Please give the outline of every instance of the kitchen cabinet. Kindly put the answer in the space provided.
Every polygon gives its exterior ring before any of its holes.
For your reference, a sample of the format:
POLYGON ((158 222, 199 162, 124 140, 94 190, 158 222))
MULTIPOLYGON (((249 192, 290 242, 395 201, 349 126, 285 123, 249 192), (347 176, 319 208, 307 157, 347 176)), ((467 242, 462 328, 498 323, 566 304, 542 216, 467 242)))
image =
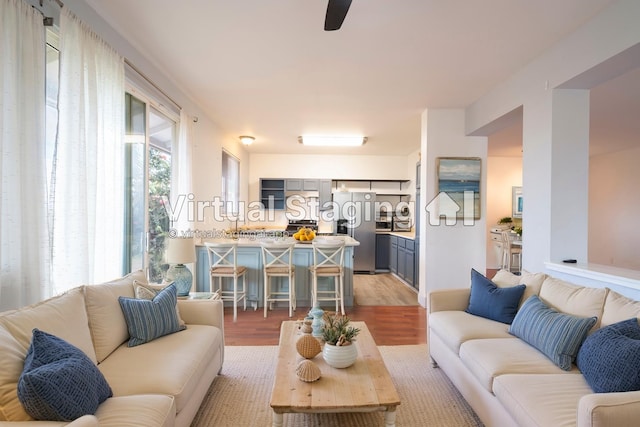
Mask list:
POLYGON ((332 201, 332 179, 318 179, 319 189, 319 210, 321 211, 332 210, 331 200, 332 201))
POLYGON ((390 243, 390 235, 386 234, 376 234, 376 259, 375 266, 376 270, 389 270, 391 244, 390 243))
POLYGON ((319 191, 320 187, 319 186, 319 179, 311 179, 289 178, 291 179, 286 179, 286 183, 285 187, 286 191, 319 191))
POLYGON ((415 265, 416 261, 415 250, 415 240, 392 235, 390 237, 390 245, 389 270, 407 283, 412 286, 417 287, 415 265))
POLYGON ((389 268, 392 273, 397 274, 398 270, 398 237, 391 235, 390 238, 389 266, 389 268))
POLYGON ((275 210, 284 210, 285 206, 285 179, 264 178, 260 178, 260 201, 265 209, 271 208, 275 210))

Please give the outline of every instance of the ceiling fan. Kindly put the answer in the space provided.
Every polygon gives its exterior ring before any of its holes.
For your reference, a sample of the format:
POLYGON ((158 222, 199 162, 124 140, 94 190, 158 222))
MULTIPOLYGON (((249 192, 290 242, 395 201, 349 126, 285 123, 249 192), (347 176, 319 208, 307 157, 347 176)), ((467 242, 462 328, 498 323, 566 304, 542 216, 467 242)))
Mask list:
POLYGON ((329 0, 326 14, 324 30, 327 31, 334 31, 340 29, 348 11, 351 4, 352 0, 329 0))

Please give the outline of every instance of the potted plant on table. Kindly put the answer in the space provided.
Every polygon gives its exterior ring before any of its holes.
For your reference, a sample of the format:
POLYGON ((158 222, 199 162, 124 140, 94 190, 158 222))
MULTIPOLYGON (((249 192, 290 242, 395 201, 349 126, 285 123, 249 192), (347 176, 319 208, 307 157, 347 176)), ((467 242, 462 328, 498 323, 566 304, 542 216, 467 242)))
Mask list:
POLYGON ((323 357, 330 366, 337 368, 345 368, 352 365, 357 360, 357 350, 353 342, 360 331, 361 330, 350 325, 350 319, 346 316, 326 313, 323 318, 323 325, 321 329, 322 338, 325 342, 323 350, 323 357))

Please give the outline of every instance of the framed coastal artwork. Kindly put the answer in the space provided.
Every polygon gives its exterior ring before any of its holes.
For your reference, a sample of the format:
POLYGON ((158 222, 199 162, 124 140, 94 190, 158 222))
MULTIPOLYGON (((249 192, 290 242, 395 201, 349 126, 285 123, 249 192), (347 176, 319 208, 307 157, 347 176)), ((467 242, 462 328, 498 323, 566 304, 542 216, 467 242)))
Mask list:
MULTIPOLYGON (((438 157, 437 162, 438 194, 444 193, 448 196, 447 201, 454 201, 457 207, 452 205, 456 213, 456 218, 473 219, 480 219, 480 194, 481 172, 481 159, 474 157, 438 157)), ((440 196, 441 215, 447 215, 443 210, 442 196, 440 196)))
POLYGON ((512 218, 522 218, 523 204, 522 187, 518 186, 514 186, 512 189, 512 218))

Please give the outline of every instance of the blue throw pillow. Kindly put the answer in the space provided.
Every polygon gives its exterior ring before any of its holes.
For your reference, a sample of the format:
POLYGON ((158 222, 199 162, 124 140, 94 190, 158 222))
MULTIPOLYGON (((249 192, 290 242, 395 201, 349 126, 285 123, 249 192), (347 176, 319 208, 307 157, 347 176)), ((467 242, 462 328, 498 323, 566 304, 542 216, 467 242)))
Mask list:
POLYGON ((137 299, 133 298, 119 297, 119 302, 124 315, 130 337, 127 345, 131 347, 146 343, 162 336, 183 330, 185 326, 181 326, 176 312, 177 296, 177 292, 174 284, 171 284, 158 293, 152 300, 137 299))
POLYGON ((507 324, 511 324, 518 310, 519 303, 526 288, 525 284, 511 287, 503 288, 498 287, 490 280, 473 268, 471 271, 471 290, 469 304, 465 312, 507 324))
POLYGON ((581 345, 589 331, 597 321, 596 317, 584 318, 558 312, 545 304, 535 295, 526 300, 516 315, 510 327, 509 332, 535 347, 544 354, 563 370, 570 370, 581 345))
POLYGON ((34 328, 32 341, 25 360, 23 371, 19 379, 17 392, 18 397, 26 412, 36 420, 63 421, 71 421, 82 416, 95 413, 100 403, 112 396, 112 391, 102 374, 88 356, 76 347, 60 338, 34 328))
POLYGON ((587 382, 594 392, 599 393, 634 391, 640 390, 640 326, 636 317, 628 320, 613 324, 600 329, 586 338, 577 355, 577 364, 587 382))

